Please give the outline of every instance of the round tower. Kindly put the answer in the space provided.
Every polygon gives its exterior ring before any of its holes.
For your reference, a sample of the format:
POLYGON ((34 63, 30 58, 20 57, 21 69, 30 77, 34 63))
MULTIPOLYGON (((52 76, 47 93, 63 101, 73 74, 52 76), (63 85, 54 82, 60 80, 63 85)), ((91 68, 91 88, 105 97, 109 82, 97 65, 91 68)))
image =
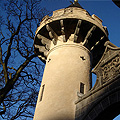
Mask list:
POLYGON ((77 94, 83 95, 90 90, 92 85, 91 74, 91 69, 97 64, 103 53, 105 48, 104 44, 108 39, 107 28, 102 26, 102 20, 95 15, 91 15, 84 9, 80 6, 77 0, 73 4, 66 8, 54 11, 52 17, 45 16, 41 22, 36 32, 34 44, 36 53, 41 60, 46 64, 41 85, 35 112, 34 120, 75 120, 75 102, 77 99, 77 94))

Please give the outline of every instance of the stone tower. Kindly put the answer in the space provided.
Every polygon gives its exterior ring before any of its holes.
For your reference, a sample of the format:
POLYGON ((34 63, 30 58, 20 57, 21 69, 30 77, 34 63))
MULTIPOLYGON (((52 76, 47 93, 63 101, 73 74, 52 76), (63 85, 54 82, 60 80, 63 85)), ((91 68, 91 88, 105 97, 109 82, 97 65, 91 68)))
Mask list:
POLYGON ((92 84, 91 73, 91 69, 97 64, 101 57, 105 49, 104 44, 108 39, 107 34, 107 28, 102 26, 102 20, 95 15, 91 15, 84 9, 80 6, 77 0, 73 4, 66 8, 54 11, 52 17, 45 16, 41 22, 36 32, 34 44, 36 53, 41 60, 46 64, 41 85, 36 107, 34 118, 34 120, 75 120, 75 108, 76 110, 75 102, 78 98, 77 95, 81 96, 87 93, 91 88, 92 84))

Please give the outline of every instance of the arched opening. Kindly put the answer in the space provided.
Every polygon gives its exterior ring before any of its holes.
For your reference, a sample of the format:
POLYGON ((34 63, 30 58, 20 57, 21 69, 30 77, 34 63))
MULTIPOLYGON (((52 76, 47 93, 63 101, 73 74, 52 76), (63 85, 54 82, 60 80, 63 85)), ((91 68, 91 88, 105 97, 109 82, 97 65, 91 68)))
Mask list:
POLYGON ((92 89, 94 85, 95 85, 97 77, 93 72, 92 75, 92 89))

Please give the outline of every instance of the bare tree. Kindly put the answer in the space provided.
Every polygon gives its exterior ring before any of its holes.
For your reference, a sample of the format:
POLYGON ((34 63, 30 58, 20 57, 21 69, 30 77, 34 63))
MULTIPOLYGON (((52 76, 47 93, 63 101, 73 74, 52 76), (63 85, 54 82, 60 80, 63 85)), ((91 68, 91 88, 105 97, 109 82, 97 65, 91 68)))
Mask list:
POLYGON ((46 9, 41 7, 40 4, 41 0, 4 0, 0 2, 0 9, 1 13, 0 20, 0 101, 1 105, 0 108, 0 112, 1 118, 9 120, 19 119, 22 120, 28 119, 32 119, 36 102, 38 92, 41 82, 41 77, 43 72, 44 66, 44 64, 39 60, 38 60, 37 56, 34 52, 33 42, 35 31, 41 20, 41 18, 47 14, 45 13, 49 14, 47 10, 46 9))

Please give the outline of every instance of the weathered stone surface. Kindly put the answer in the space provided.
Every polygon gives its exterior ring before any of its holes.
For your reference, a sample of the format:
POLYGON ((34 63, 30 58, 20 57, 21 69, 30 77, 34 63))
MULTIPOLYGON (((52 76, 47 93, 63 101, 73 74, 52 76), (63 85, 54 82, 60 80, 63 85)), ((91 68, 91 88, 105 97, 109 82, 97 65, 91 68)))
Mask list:
POLYGON ((119 48, 111 43, 110 42, 106 42, 105 46, 106 46, 105 52, 104 53, 101 59, 94 69, 91 71, 97 75, 97 81, 94 87, 95 88, 96 88, 107 82, 108 82, 115 77, 120 74, 120 48, 119 48))
POLYGON ((58 118, 62 120, 74 120, 75 118, 75 106, 74 102, 77 98, 77 91, 80 91, 80 82, 84 83, 85 87, 84 89, 85 93, 90 90, 91 86, 91 77, 89 73, 90 69, 91 71, 90 63, 91 59, 89 50, 84 47, 84 46, 76 44, 63 44, 65 45, 57 46, 49 51, 49 54, 47 60, 43 78, 41 86, 45 85, 42 101, 39 100, 41 97, 42 88, 41 88, 39 97, 38 98, 35 115, 34 119, 37 120, 37 119, 44 120, 51 120, 55 119, 56 120, 58 118), (85 58, 85 60, 80 59, 80 56, 84 56, 85 58), (65 116, 64 117, 64 118, 61 117, 65 116), (82 72, 81 70, 82 67, 82 72), (72 54, 72 58, 71 56, 72 54))
POLYGON ((35 51, 38 56, 42 61, 46 62, 46 66, 44 72, 43 78, 40 91, 38 97, 34 118, 34 120, 95 120, 101 120, 110 118, 112 118, 119 113, 115 109, 116 105, 120 107, 120 61, 120 49, 108 41, 108 32, 106 27, 102 26, 102 20, 95 15, 90 16, 90 14, 80 6, 78 5, 73 5, 67 8, 54 11, 51 17, 47 16, 41 21, 40 25, 37 30, 34 43, 35 51), (91 79, 91 69, 95 66, 93 71, 97 76, 97 80, 95 86, 91 89, 92 82, 91 79), (113 114, 109 115, 109 111, 111 114, 113 111, 113 114))
POLYGON ((78 100, 78 102, 76 104, 77 109, 76 110, 76 120, 82 120, 86 119, 87 120, 88 117, 93 118, 90 120, 97 120, 108 119, 112 120, 118 113, 119 115, 119 111, 117 110, 120 105, 120 91, 119 93, 120 89, 120 86, 118 85, 115 83, 119 83, 120 81, 120 76, 117 78, 113 79, 111 83, 106 83, 106 85, 101 87, 98 89, 91 90, 90 93, 85 94, 87 95, 84 95, 82 99, 80 98, 82 100, 78 100), (110 90, 110 86, 114 84, 115 84, 116 84, 115 88, 111 88, 110 90), (86 106, 85 113, 83 108, 85 106, 86 106), (85 105, 81 107, 81 104, 83 104, 85 105), (92 111, 95 111, 95 115, 93 114, 94 112, 92 111), (106 89, 107 86, 109 89, 106 89), (87 103, 90 103, 88 104, 86 104, 86 103, 87 100, 87 103), (83 113, 84 111, 84 114, 81 113, 83 113), (94 98, 93 96, 94 94, 94 98), (90 94, 91 93, 93 94, 90 94))
POLYGON ((116 46, 109 42, 107 42, 105 51, 101 59, 94 69, 93 70, 97 75, 97 80, 95 86, 86 94, 80 98, 76 102, 76 120, 83 120, 89 118, 90 118, 93 120, 109 119, 112 120, 115 116, 119 114, 119 112, 120 111, 116 110, 119 105, 120 107, 120 73, 118 72, 119 66, 119 60, 120 52, 120 48, 116 47, 116 46), (107 76, 107 78, 103 77, 105 71, 103 68, 106 66, 109 70, 105 73, 109 75, 109 74, 112 76, 107 76), (84 110, 83 107, 86 107, 84 114, 82 114, 84 110), (111 67, 112 69, 114 66, 114 71, 111 71, 111 67), (82 112, 80 111, 83 110, 82 112), (95 110, 95 114, 94 112, 95 110))
MULTIPOLYGON (((80 7, 70 7, 66 8, 54 11, 52 16, 51 17, 47 16, 45 16, 41 22, 36 32, 35 43, 33 44, 38 45, 40 45, 39 44, 44 46, 43 42, 39 43, 40 39, 39 39, 38 35, 40 35, 51 41, 49 50, 53 48, 58 45, 61 45, 66 43, 68 44, 70 43, 68 42, 81 44, 89 49, 93 55, 93 61, 92 66, 94 67, 97 63, 101 57, 103 53, 105 48, 104 46, 104 42, 108 40, 108 35, 105 28, 102 24, 102 20, 100 19, 96 16, 95 15, 91 16, 90 15, 87 11, 80 7), (100 51, 102 52, 97 52, 100 51)), ((40 57, 41 61, 43 57, 46 61, 47 55, 48 54, 44 54, 43 53, 42 58, 40 57)), ((35 50, 37 54, 41 54, 35 48, 35 50)), ((49 46, 49 45, 46 44, 46 46, 49 46)), ((46 47, 45 48, 46 50, 46 47)))

